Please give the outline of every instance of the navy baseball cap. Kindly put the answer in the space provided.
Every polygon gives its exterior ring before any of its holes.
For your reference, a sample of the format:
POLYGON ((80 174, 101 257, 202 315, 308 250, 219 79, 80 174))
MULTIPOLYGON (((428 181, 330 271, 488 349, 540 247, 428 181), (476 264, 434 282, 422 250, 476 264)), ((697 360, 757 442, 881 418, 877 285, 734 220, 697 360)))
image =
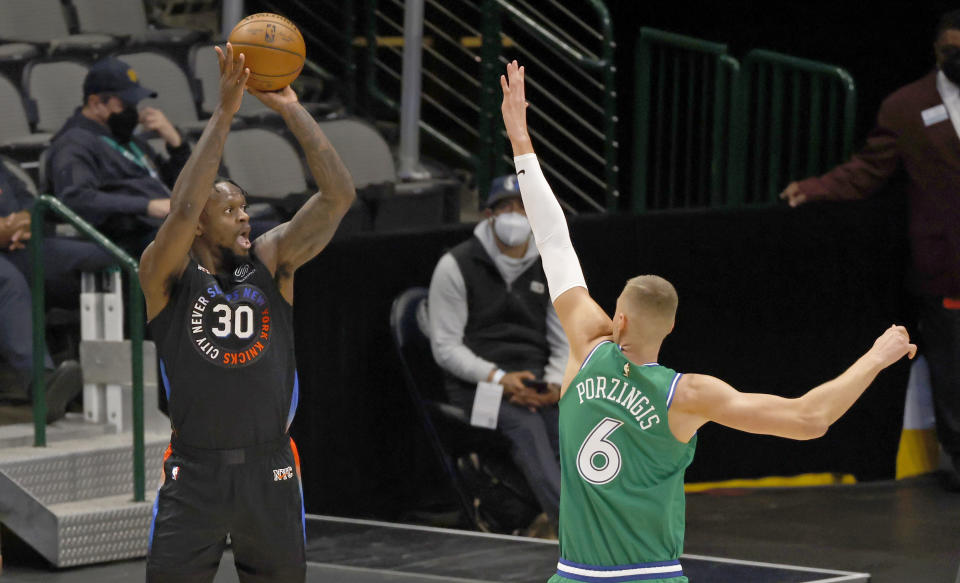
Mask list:
POLYGON ((86 75, 83 86, 84 97, 95 94, 110 94, 115 95, 125 103, 131 105, 135 105, 145 98, 158 96, 156 92, 140 85, 136 72, 126 63, 116 58, 108 57, 93 64, 86 75))
POLYGON ((499 201, 509 198, 516 197, 520 197, 521 195, 517 178, 515 173, 495 178, 492 182, 490 190, 485 204, 486 208, 491 208, 496 205, 499 201))

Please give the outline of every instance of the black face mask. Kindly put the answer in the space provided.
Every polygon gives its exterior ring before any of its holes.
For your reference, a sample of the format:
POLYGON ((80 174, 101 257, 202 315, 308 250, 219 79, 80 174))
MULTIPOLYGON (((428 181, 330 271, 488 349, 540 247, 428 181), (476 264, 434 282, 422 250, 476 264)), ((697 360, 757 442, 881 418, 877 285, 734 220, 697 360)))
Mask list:
POLYGON ((940 68, 948 79, 956 85, 960 85, 960 46, 949 45, 941 49, 942 62, 940 68))
POLYGON ((136 106, 126 105, 122 111, 111 114, 106 121, 107 125, 114 137, 119 143, 124 144, 129 142, 136 127, 139 121, 139 114, 136 106))

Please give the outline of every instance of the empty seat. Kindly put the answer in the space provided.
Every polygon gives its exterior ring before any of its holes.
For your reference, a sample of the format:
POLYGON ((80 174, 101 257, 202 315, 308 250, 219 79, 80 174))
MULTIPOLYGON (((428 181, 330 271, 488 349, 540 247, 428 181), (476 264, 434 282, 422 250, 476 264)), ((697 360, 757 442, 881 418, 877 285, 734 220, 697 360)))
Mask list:
MULTIPOLYGON (((219 102, 219 63, 212 44, 201 44, 190 48, 189 61, 192 75, 200 89, 200 111, 209 117, 219 102)), ((238 115, 242 117, 259 117, 274 114, 271 110, 256 98, 249 94, 244 96, 238 115)))
POLYGON ((223 163, 232 179, 253 197, 277 200, 281 201, 289 195, 306 193, 308 188, 298 150, 286 138, 275 132, 266 129, 252 128, 252 129, 230 131, 224 148, 223 163))
POLYGON ((102 33, 128 39, 129 44, 173 44, 186 45, 194 43, 204 35, 200 31, 183 28, 170 28, 154 29, 149 27, 143 1, 139 0, 71 0, 76 12, 79 31, 83 33, 102 33))
POLYGON ((374 231, 385 231, 430 228, 441 225, 448 216, 460 214, 456 198, 458 194, 456 181, 448 179, 435 179, 407 182, 398 182, 392 152, 382 135, 371 125, 363 121, 348 118, 320 122, 320 126, 336 149, 353 178, 359 196, 371 208, 374 231), (456 205, 456 210, 447 208, 456 205))
POLYGON ((146 105, 160 109, 173 124, 186 131, 196 133, 202 131, 205 122, 199 120, 191 81, 181 67, 169 57, 159 52, 144 51, 115 55, 121 60, 129 65, 137 74, 142 85, 157 92, 157 98, 149 98, 142 101, 140 105, 146 105))
POLYGON ((0 45, 0 62, 6 63, 20 61, 25 61, 40 55, 41 53, 37 46, 25 43, 4 43, 0 45))
POLYGON ((83 105, 83 83, 89 67, 84 63, 67 60, 58 61, 41 61, 29 63, 24 74, 24 86, 27 96, 35 102, 37 107, 37 131, 56 133, 79 106, 83 105))
POLYGON ((31 134, 30 125, 30 117, 18 89, 6 78, 0 75, 0 146, 9 149, 15 149, 19 147, 41 147, 47 144, 52 136, 48 133, 38 134, 31 134))
POLYGON ((15 161, 5 156, 0 156, 0 161, 8 172, 12 174, 23 183, 31 195, 35 197, 39 195, 37 187, 34 181, 26 171, 15 161))
POLYGON ((355 186, 359 189, 374 184, 396 182, 396 172, 393 157, 388 145, 382 136, 371 124, 355 119, 340 119, 320 122, 320 127, 333 145, 353 177, 355 186))
POLYGON ((117 40, 109 35, 95 34, 70 35, 64 9, 60 0, 4 0, 0 6, 0 40, 49 45, 51 52, 68 51, 103 52, 117 45, 117 40))

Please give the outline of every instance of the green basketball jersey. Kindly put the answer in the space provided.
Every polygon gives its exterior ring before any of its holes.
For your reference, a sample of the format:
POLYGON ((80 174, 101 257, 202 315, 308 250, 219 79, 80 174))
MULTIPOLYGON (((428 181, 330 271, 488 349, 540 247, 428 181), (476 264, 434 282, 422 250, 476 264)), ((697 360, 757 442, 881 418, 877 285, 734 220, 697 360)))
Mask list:
POLYGON ((685 582, 678 559, 683 549, 685 517, 684 473, 694 456, 696 436, 687 443, 678 442, 669 429, 667 412, 681 374, 655 363, 639 364, 630 362, 615 343, 607 341, 595 347, 559 402, 560 415, 561 496, 559 522, 560 562, 552 582, 654 581, 685 582))

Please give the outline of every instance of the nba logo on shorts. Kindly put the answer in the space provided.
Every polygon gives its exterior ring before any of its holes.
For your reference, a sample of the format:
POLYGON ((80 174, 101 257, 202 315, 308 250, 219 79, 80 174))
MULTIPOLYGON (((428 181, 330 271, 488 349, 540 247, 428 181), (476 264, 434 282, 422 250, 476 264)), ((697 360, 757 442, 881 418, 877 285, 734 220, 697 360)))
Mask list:
POLYGON ((180 470, 180 466, 174 466, 171 472, 171 476, 173 480, 177 480, 179 475, 180 470))
POLYGON ((267 24, 265 28, 265 42, 274 42, 276 34, 276 24, 267 24))

